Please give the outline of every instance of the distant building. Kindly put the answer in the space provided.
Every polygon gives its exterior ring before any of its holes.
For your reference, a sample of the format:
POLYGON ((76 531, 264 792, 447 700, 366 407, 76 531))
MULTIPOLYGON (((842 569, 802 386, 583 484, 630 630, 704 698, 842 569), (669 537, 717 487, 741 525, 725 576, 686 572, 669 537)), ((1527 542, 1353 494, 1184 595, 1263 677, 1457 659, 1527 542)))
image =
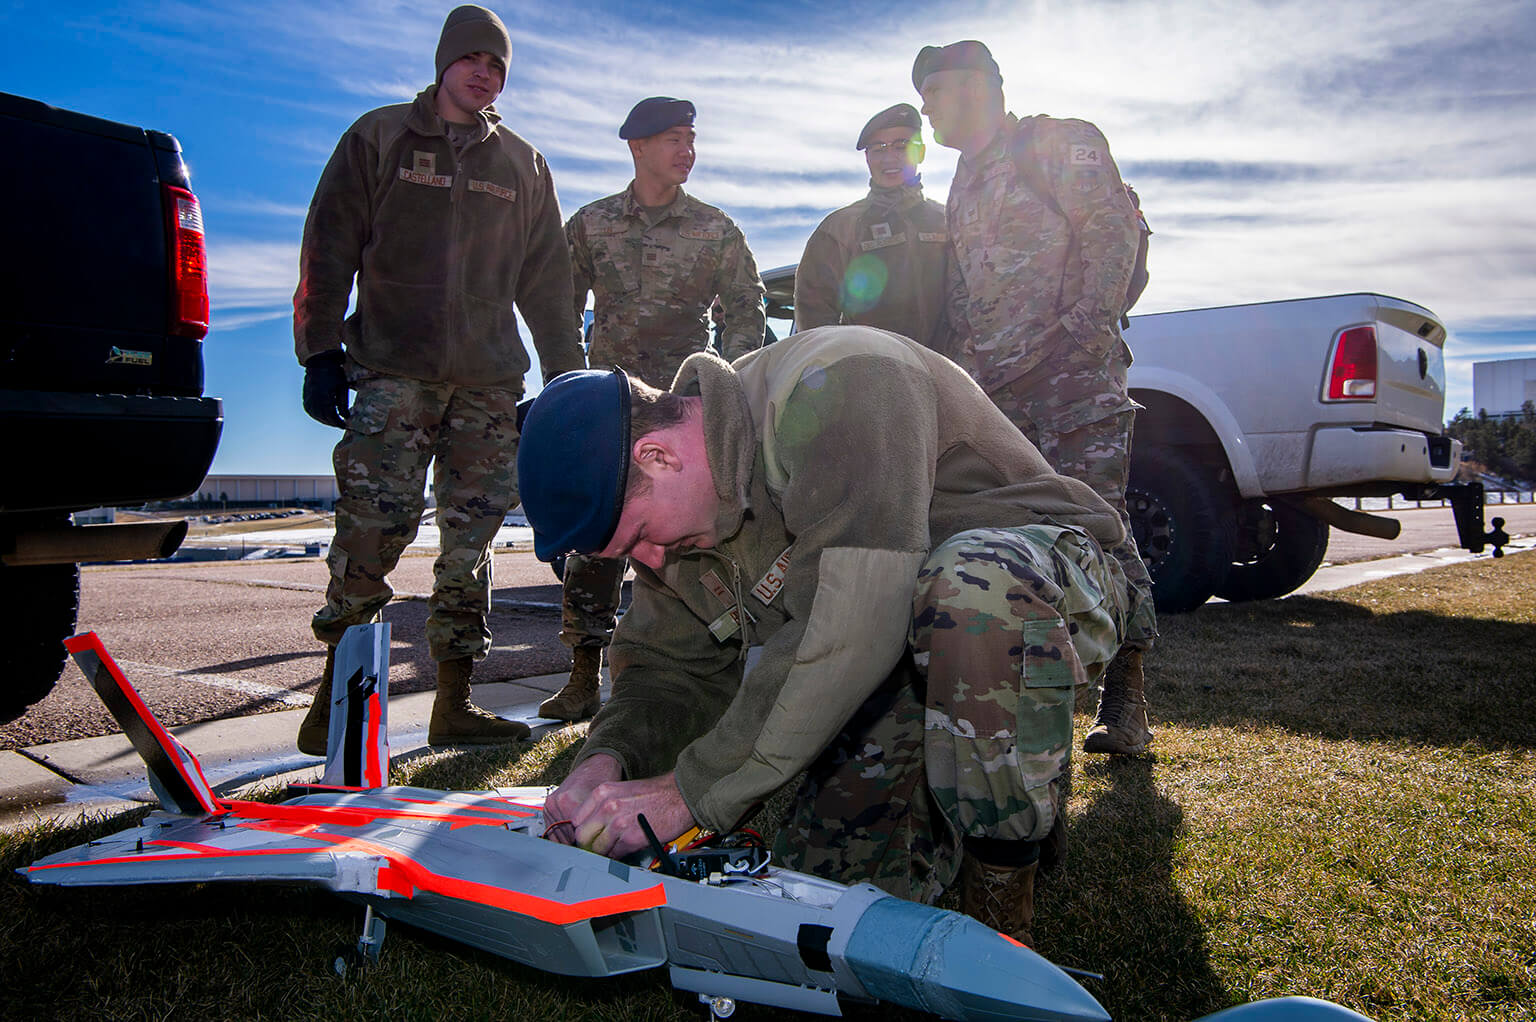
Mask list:
POLYGON ((334 475, 208 475, 195 494, 174 503, 179 506, 222 507, 302 506, 323 509, 332 509, 339 495, 334 475))
POLYGON ((1473 363, 1473 395, 1474 412, 1485 412, 1490 416, 1519 414, 1525 401, 1536 402, 1536 358, 1524 358, 1473 363))

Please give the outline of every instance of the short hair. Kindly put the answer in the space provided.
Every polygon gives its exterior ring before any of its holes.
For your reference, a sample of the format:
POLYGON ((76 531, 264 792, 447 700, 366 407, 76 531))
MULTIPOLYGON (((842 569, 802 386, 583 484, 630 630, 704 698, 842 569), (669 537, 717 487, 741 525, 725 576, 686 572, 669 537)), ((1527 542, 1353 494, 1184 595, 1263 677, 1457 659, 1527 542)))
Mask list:
MULTIPOLYGON (((631 396, 630 407, 630 431, 631 443, 650 433, 670 428, 687 420, 690 414, 690 405, 683 396, 654 387, 635 377, 630 377, 631 396)), ((626 485, 625 500, 645 495, 650 489, 650 478, 634 464, 632 450, 630 451, 631 464, 626 485)))

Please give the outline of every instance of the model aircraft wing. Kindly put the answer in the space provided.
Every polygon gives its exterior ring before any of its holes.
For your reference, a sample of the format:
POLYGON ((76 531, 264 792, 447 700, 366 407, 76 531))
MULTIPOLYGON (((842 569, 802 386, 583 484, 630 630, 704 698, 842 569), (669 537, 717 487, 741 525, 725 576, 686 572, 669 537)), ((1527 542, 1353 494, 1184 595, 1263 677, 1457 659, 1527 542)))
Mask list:
POLYGON ((32 882, 79 886, 226 881, 308 882, 332 890, 393 899, 444 898, 497 909, 549 924, 563 925, 622 912, 655 908, 667 900, 657 874, 623 866, 587 852, 539 839, 543 818, 540 805, 499 794, 389 788, 360 792, 309 787, 302 798, 276 804, 230 800, 220 813, 196 820, 157 812, 136 828, 44 858, 21 870, 32 882))
POLYGON ((141 826, 43 858, 19 871, 33 882, 73 886, 101 886, 228 881, 310 882, 333 890, 373 889, 376 885, 378 857, 363 849, 337 849, 333 843, 304 838, 291 833, 240 826, 235 818, 225 816, 199 820, 154 812, 141 826))

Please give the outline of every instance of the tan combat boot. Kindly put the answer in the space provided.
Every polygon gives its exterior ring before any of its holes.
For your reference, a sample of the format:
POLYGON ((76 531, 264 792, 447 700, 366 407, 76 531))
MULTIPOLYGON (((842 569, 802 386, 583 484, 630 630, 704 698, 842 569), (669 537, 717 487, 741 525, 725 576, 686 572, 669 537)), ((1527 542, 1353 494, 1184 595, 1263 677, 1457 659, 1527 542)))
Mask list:
POLYGON ((299 729, 296 743, 300 752, 312 756, 324 757, 328 750, 328 735, 336 648, 328 646, 323 672, 312 703, 299 729))
POLYGON ((439 662, 436 695, 429 723, 428 741, 430 745, 465 744, 502 744, 521 740, 529 737, 530 729, 526 724, 501 718, 472 704, 470 700, 470 678, 473 668, 473 660, 467 657, 439 662))
POLYGON ((1084 739, 1083 748, 1084 752, 1131 754, 1144 752, 1155 736, 1148 726, 1141 650, 1122 647, 1107 667, 1103 681, 1103 689, 1094 722, 1084 739))
POLYGON ((961 867, 961 912, 986 926, 1027 946, 1033 946, 1032 926, 1034 915, 1033 895, 1035 878, 1039 867, 1038 860, 1018 867, 996 866, 983 862, 976 855, 966 852, 961 867))
POLYGON ((578 721, 593 717, 601 705, 599 691, 602 648, 595 646, 578 646, 573 649, 573 662, 569 681, 558 693, 541 703, 538 714, 542 717, 566 721, 578 721))

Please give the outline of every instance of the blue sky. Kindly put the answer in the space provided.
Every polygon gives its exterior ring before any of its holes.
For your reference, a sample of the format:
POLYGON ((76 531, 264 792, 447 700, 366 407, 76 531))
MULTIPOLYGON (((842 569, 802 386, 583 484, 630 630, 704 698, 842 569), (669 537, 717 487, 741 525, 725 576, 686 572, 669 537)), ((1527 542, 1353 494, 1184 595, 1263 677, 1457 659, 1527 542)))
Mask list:
MULTIPOLYGON (((627 183, 631 167, 616 128, 633 102, 653 93, 690 97, 699 107, 699 161, 688 189, 733 214, 765 269, 794 261, 821 215, 862 195, 868 175, 851 142, 870 113, 913 96, 908 74, 918 47, 970 37, 988 41, 1002 68, 1010 109, 1092 119, 1106 134, 1125 178, 1136 185, 1153 227, 1152 282, 1137 311, 1158 311, 1368 289, 1423 303, 1447 322, 1448 415, 1472 401, 1472 361, 1536 355, 1536 9, 1528 0, 1238 3, 1173 0, 1082 0, 1072 3, 683 3, 666 6, 580 0, 540 3, 492 2, 512 32, 515 55, 497 111, 548 157, 566 213, 627 183)), ((214 326, 206 343, 208 393, 225 399, 226 427, 216 473, 326 473, 336 433, 302 415, 290 327, 298 241, 314 182, 341 133, 364 110, 410 98, 433 77, 432 55, 443 17, 453 4, 277 2, 53 3, 0 1, 0 90, 173 133, 183 143, 208 229, 214 326)), ((956 154, 931 144, 923 178, 930 195, 943 200, 956 154)))

